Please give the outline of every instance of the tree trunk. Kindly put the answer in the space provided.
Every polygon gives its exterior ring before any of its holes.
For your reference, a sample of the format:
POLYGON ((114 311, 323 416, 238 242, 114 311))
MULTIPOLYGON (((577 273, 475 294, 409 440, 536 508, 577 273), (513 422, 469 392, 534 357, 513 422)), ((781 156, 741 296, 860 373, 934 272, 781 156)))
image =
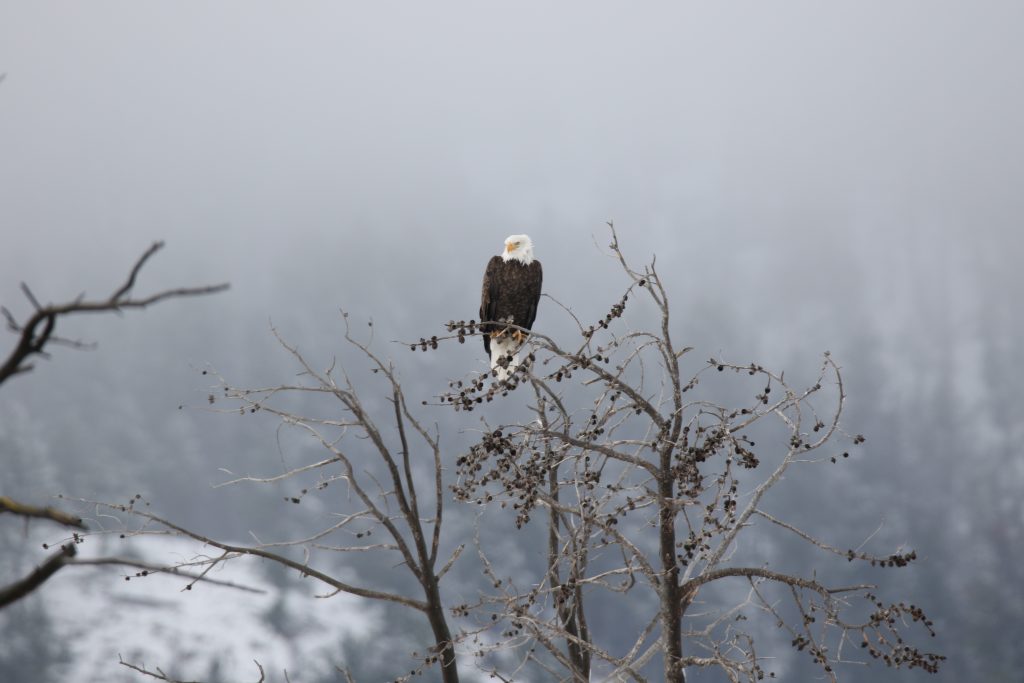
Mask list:
MULTIPOLYGON (((582 593, 577 583, 575 588, 564 592, 558 569, 558 538, 559 522, 558 513, 553 507, 550 511, 548 560, 549 564, 549 580, 552 591, 561 594, 565 601, 557 609, 562 625, 568 636, 566 640, 567 653, 571 666, 573 681, 585 683, 590 680, 590 653, 576 641, 577 637, 585 641, 589 638, 585 628, 580 628, 584 624, 582 612, 583 608, 582 593)), ((555 502, 559 500, 558 481, 558 469, 556 464, 549 472, 549 493, 555 502)))
POLYGON ((663 462, 661 477, 659 483, 659 497, 661 502, 660 519, 660 554, 663 573, 663 581, 661 593, 661 605, 664 646, 664 680, 668 683, 685 683, 685 675, 681 665, 682 651, 681 612, 679 581, 679 572, 675 549, 676 540, 675 525, 675 511, 671 504, 673 489, 673 480, 668 466, 663 462))
POLYGON ((454 650, 454 645, 444 613, 436 578, 432 573, 425 577, 424 586, 428 605, 427 616, 431 626, 436 643, 435 648, 440 659, 442 678, 443 683, 458 683, 459 679, 454 650))

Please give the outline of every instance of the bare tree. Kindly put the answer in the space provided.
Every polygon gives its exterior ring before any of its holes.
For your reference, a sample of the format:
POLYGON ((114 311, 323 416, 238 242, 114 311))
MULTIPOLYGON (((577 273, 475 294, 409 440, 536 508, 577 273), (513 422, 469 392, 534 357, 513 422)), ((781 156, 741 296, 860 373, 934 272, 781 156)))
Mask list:
MULTIPOLYGON (((316 442, 319 454, 276 472, 231 478, 222 486, 287 483, 295 488, 294 503, 333 487, 324 499, 338 519, 328 526, 292 538, 241 545, 210 538, 133 504, 102 506, 121 515, 121 526, 104 530, 123 534, 174 533, 221 551, 188 563, 204 577, 213 567, 247 555, 277 562, 340 592, 399 605, 424 615, 434 642, 407 678, 439 665, 443 681, 456 681, 461 663, 471 661, 498 680, 511 681, 529 671, 576 683, 593 679, 683 682, 687 668, 718 669, 729 681, 755 681, 775 675, 768 667, 783 639, 835 682, 846 668, 873 658, 892 666, 936 671, 943 657, 913 645, 920 631, 934 635, 931 623, 919 606, 883 600, 876 584, 823 578, 815 568, 773 564, 771 549, 798 544, 837 563, 836 577, 848 563, 865 563, 878 569, 907 566, 917 558, 912 549, 873 554, 863 549, 828 544, 778 512, 771 495, 788 473, 844 462, 864 438, 846 433, 841 422, 845 393, 840 367, 827 352, 805 387, 755 363, 692 360, 690 347, 677 347, 666 288, 653 262, 640 269, 628 264, 612 227, 610 254, 628 279, 625 293, 600 320, 588 325, 563 305, 579 332, 571 342, 534 332, 524 361, 504 380, 495 371, 453 379, 437 402, 463 415, 493 406, 504 418, 525 406, 529 419, 484 423, 478 440, 457 458, 442 452, 439 432, 426 426, 423 409, 411 410, 394 364, 374 351, 371 339, 357 339, 345 317, 345 339, 371 373, 369 384, 333 360, 319 371, 295 346, 278 337, 300 371, 298 381, 243 389, 220 378, 222 396, 241 414, 266 414, 316 442), (486 532, 475 536, 477 570, 485 586, 472 603, 446 604, 439 585, 470 539, 448 540, 441 524, 448 491, 456 501, 476 503, 529 534, 531 524, 544 524, 546 559, 534 572, 510 569, 486 532), (327 554, 377 554, 379 567, 397 566, 412 579, 415 593, 390 589, 378 575, 359 583, 341 580, 328 568, 327 554), (652 325, 640 325, 624 314, 638 303, 652 325), (323 412, 313 398, 322 398, 334 408, 323 412), (454 548, 442 563, 441 548, 454 548)), ((424 352, 478 334, 481 322, 448 322, 448 333, 408 344, 424 352)))
MULTIPOLYGON (((296 347, 277 337, 299 368, 298 381, 267 387, 245 388, 232 385, 219 376, 223 400, 235 406, 230 412, 270 415, 311 438, 323 451, 313 460, 271 475, 234 477, 218 486, 291 483, 299 490, 288 499, 297 505, 308 495, 341 491, 331 498, 331 506, 340 507, 335 523, 298 538, 258 542, 247 545, 225 542, 186 528, 136 505, 105 504, 89 501, 108 512, 123 513, 124 526, 105 529, 131 538, 153 533, 172 533, 220 550, 220 554, 188 563, 192 567, 202 567, 201 577, 219 565, 246 556, 271 560, 320 582, 331 590, 320 598, 343 593, 405 607, 423 615, 433 633, 433 642, 419 658, 419 665, 401 681, 438 665, 444 683, 459 681, 454 639, 439 584, 463 549, 459 545, 448 557, 440 557, 444 497, 440 435, 426 426, 410 409, 394 365, 378 356, 371 348, 372 332, 365 342, 354 337, 345 314, 345 339, 379 379, 389 407, 382 414, 367 406, 344 365, 332 360, 326 368, 318 371, 296 347), (316 560, 331 552, 346 555, 376 554, 381 568, 397 564, 418 584, 420 596, 384 588, 381 580, 360 584, 341 579, 316 560), (313 412, 324 408, 329 417, 319 417, 313 412), (328 407, 310 399, 326 398, 328 407), (292 556, 295 549, 302 551, 300 560, 292 556)), ((121 663, 138 671, 138 665, 121 663)))
MULTIPOLYGON (((30 372, 34 366, 30 359, 34 357, 49 358, 52 346, 65 346, 78 349, 91 348, 87 343, 58 336, 55 332, 59 320, 76 314, 120 312, 128 309, 143 308, 167 299, 213 294, 227 289, 227 284, 199 287, 176 288, 139 298, 132 295, 138 274, 150 257, 163 247, 163 242, 156 242, 135 262, 126 280, 106 299, 88 299, 84 293, 67 303, 42 305, 27 284, 21 283, 21 289, 32 308, 32 312, 24 322, 20 322, 9 309, 0 306, 0 312, 6 321, 8 329, 18 337, 15 346, 0 364, 0 385, 13 377, 30 372)), ((10 513, 27 519, 45 519, 76 531, 69 543, 64 544, 42 564, 27 576, 6 586, 0 587, 0 608, 22 598, 38 588, 59 569, 70 564, 84 564, 76 559, 76 543, 80 541, 79 531, 86 528, 81 518, 50 506, 39 506, 23 503, 6 496, 0 496, 0 513, 10 513)), ((132 564, 115 558, 108 558, 102 562, 109 564, 132 564)))
MULTIPOLYGON (((687 378, 681 362, 691 349, 676 347, 667 291, 653 261, 641 270, 628 265, 612 227, 610 252, 631 283, 619 301, 596 324, 586 325, 573 316, 580 339, 570 347, 534 332, 531 354, 506 383, 487 376, 455 386, 442 400, 464 412, 522 388, 531 391, 532 420, 488 427, 479 442, 458 461, 455 494, 459 500, 511 507, 520 526, 541 510, 546 513, 549 537, 548 568, 532 581, 512 580, 485 558, 485 569, 502 592, 483 597, 476 606, 504 627, 492 646, 498 650, 524 645, 527 656, 565 680, 589 681, 592 661, 602 661, 606 678, 642 681, 651 661, 660 657, 663 680, 682 682, 687 667, 718 667, 731 681, 759 680, 766 675, 764 655, 742 623, 759 611, 786 634, 796 650, 808 653, 829 680, 838 680, 840 666, 856 660, 859 649, 891 666, 919 667, 934 673, 943 657, 910 645, 909 627, 916 623, 933 635, 930 622, 918 606, 881 601, 874 585, 834 585, 810 572, 777 571, 742 549, 749 536, 768 543, 777 530, 830 555, 879 567, 904 567, 917 555, 901 549, 883 556, 831 546, 771 513, 769 492, 793 466, 847 459, 842 441, 858 445, 864 437, 846 435, 840 423, 845 394, 839 365, 826 353, 813 384, 801 389, 756 363, 738 364, 712 358, 687 378), (587 606, 617 601, 620 615, 648 614, 627 647, 620 632, 587 624, 587 606), (652 329, 625 328, 622 318, 628 303, 641 296, 654 313, 652 329), (738 378, 729 386, 699 390, 720 372, 738 378)), ((457 339, 475 331, 472 321, 450 324, 457 339)))

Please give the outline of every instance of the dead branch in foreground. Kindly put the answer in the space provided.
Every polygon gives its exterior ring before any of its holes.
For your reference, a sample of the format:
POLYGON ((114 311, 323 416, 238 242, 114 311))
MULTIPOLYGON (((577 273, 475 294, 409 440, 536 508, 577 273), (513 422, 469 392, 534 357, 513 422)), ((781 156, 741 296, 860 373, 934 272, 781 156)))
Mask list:
MULTIPOLYGON (((165 243, 157 241, 137 259, 124 282, 106 299, 89 300, 83 294, 66 303, 42 305, 26 283, 21 282, 21 289, 34 310, 25 322, 19 322, 8 308, 0 306, 0 314, 5 318, 8 329, 18 335, 17 343, 0 366, 0 385, 13 376, 30 372, 34 366, 28 360, 34 356, 48 357, 47 347, 55 344, 81 349, 90 347, 83 342, 67 339, 54 335, 58 319, 80 313, 120 312, 125 309, 143 308, 167 299, 197 296, 221 292, 229 287, 227 283, 210 286, 175 288, 139 298, 131 296, 137 277, 145 264, 165 243)), ((25 596, 38 588, 57 571, 66 565, 86 563, 72 560, 76 553, 74 543, 68 543, 27 577, 0 589, 0 608, 25 596)), ((86 529, 80 518, 50 506, 42 507, 22 503, 6 496, 0 496, 0 513, 10 513, 29 519, 45 519, 73 528, 86 529)))
POLYGON ((22 504, 6 496, 0 496, 0 513, 10 513, 28 518, 48 519, 62 525, 80 529, 87 529, 81 518, 49 506, 41 507, 22 504))
POLYGON ((76 553, 76 548, 72 543, 61 546, 60 550, 49 558, 41 565, 24 578, 0 589, 0 609, 26 596, 38 588, 62 567, 67 565, 69 561, 76 553))
POLYGON ((88 348, 86 344, 80 341, 61 338, 54 334, 58 319, 70 315, 86 313, 120 312, 126 309, 143 308, 168 299, 207 295, 224 291, 230 286, 226 283, 207 286, 174 288, 139 298, 132 297, 132 293, 138 274, 149 259, 165 245, 158 240, 134 264, 126 280, 108 298, 88 300, 83 293, 73 300, 65 303, 42 305, 25 282, 21 283, 21 289, 34 310, 26 322, 19 323, 7 307, 0 307, 0 312, 6 320, 9 330, 19 335, 17 343, 0 367, 0 384, 15 375, 31 371, 34 365, 26 361, 34 355, 47 356, 46 346, 53 344, 67 345, 76 348, 88 348))

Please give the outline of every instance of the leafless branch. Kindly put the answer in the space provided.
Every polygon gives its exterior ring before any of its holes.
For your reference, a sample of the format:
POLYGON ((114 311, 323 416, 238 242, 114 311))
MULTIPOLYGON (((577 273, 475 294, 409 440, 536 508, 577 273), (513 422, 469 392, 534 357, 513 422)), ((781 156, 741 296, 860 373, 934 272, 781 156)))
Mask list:
POLYGON ((125 513, 157 524, 182 536, 219 549, 225 553, 218 558, 209 562, 208 568, 236 556, 250 555, 274 561, 320 581, 340 591, 366 598, 394 602, 421 611, 425 610, 426 606, 424 602, 391 593, 369 589, 349 584, 314 568, 285 556, 267 550, 261 547, 252 547, 225 543, 178 525, 152 513, 118 504, 112 504, 93 501, 84 501, 112 511, 125 513))
POLYGON ((34 366, 27 360, 36 355, 45 356, 47 344, 62 343, 82 348, 85 344, 60 339, 54 335, 57 320, 65 316, 81 313, 119 312, 125 309, 143 308, 167 299, 207 295, 227 290, 227 283, 209 286, 173 288, 140 298, 133 298, 132 293, 138 274, 150 257, 163 247, 164 242, 155 242, 134 264, 125 282, 121 285, 106 299, 88 300, 82 295, 67 303, 42 305, 27 284, 22 283, 20 288, 34 310, 25 323, 20 323, 6 307, 1 309, 9 329, 19 335, 18 341, 7 357, 0 365, 0 384, 15 375, 30 371, 34 366))
MULTIPOLYGON (((127 662, 119 654, 118 658, 119 664, 127 668, 144 675, 168 683, 203 683, 198 681, 184 681, 169 677, 163 670, 158 667, 151 671, 143 665, 138 665, 127 662)), ((259 678, 255 683, 264 683, 266 679, 264 670, 262 666, 257 660, 253 660, 259 672, 259 678)))
POLYGON ((48 519, 62 525, 80 529, 87 529, 81 518, 49 506, 41 507, 28 505, 18 502, 6 496, 0 496, 0 513, 10 513, 28 518, 48 519))
POLYGON ((339 481, 348 494, 347 507, 334 513, 338 519, 323 529, 293 539, 262 541, 253 534, 256 544, 227 543, 195 531, 132 505, 100 505, 105 509, 141 523, 139 530, 126 532, 128 537, 163 529, 220 550, 222 554, 202 560, 203 569, 197 578, 205 578, 211 568, 247 555, 274 561, 330 586, 327 597, 342 592, 359 597, 393 603, 416 610, 427 618, 435 638, 431 654, 420 662, 423 669, 438 664, 445 683, 458 682, 454 642, 438 584, 459 556, 459 549, 438 569, 444 496, 439 438, 430 432, 409 407, 398 375, 390 362, 378 356, 369 343, 353 334, 344 311, 345 343, 383 383, 378 387, 389 408, 381 412, 366 387, 358 388, 342 363, 334 357, 325 371, 318 369, 294 344, 288 343, 276 328, 270 328, 284 350, 298 366, 300 381, 257 388, 242 388, 223 382, 222 399, 239 406, 241 414, 258 414, 279 419, 282 427, 307 434, 327 456, 266 476, 234 476, 217 487, 246 483, 279 484, 319 477, 314 485, 303 484, 302 491, 289 499, 295 504, 339 481), (373 576, 362 582, 343 581, 326 568, 314 567, 314 550, 346 553, 397 553, 398 565, 418 582, 422 597, 376 587, 373 576), (298 413, 282 400, 296 394, 330 401, 332 418, 314 418, 298 413), (421 491, 417 480, 421 466, 432 465, 433 486, 421 491), (421 513, 431 492, 432 516, 424 520, 421 513), (299 548, 305 556, 299 561, 281 549, 299 548), (363 542, 371 534, 384 536, 383 542, 363 542))
POLYGON ((185 588, 190 588, 193 584, 200 581, 214 585, 225 587, 256 594, 266 594, 265 590, 233 582, 209 577, 204 574, 196 574, 184 571, 179 566, 165 566, 142 562, 126 558, 112 557, 102 557, 98 558, 77 558, 69 560, 64 564, 75 566, 120 566, 138 569, 134 577, 141 578, 153 575, 164 574, 190 579, 190 583, 185 588))
POLYGON ((68 564, 71 558, 75 557, 76 551, 75 546, 69 543, 62 546, 58 552, 50 556, 45 562, 24 578, 5 587, 0 587, 0 609, 26 596, 37 589, 60 569, 68 564))

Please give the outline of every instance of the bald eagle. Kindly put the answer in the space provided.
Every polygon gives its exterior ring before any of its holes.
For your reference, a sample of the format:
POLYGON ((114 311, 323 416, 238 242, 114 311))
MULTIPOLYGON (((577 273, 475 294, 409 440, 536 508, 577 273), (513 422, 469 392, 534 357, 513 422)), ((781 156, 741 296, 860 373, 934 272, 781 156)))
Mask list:
POLYGON ((479 319, 492 324, 481 325, 484 347, 489 356, 491 369, 497 369, 498 380, 505 380, 520 361, 517 352, 528 335, 519 329, 510 329, 494 323, 508 323, 529 330, 533 325, 541 292, 542 278, 541 263, 534 258, 532 240, 526 235, 512 235, 506 239, 502 253, 491 258, 484 273, 479 319), (508 356, 513 357, 507 365, 498 361, 508 356))

